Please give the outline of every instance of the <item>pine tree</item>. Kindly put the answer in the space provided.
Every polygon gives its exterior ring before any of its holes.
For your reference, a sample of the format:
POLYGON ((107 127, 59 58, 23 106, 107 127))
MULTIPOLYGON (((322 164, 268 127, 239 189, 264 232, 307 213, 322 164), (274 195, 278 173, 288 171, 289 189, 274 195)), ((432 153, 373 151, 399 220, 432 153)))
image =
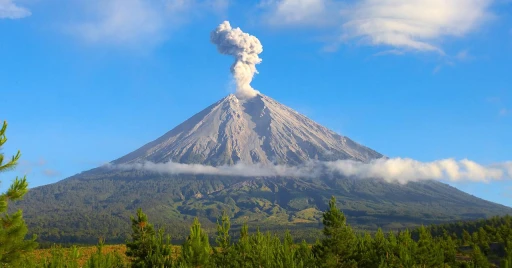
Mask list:
POLYGON ((463 238, 464 245, 470 245, 472 243, 472 239, 471 236, 468 231, 464 229, 463 232, 462 236, 463 238))
POLYGON ((478 231, 478 244, 480 247, 482 251, 486 256, 489 255, 490 251, 490 247, 489 242, 490 244, 489 238, 484 228, 480 227, 478 231))
POLYGON ((168 268, 173 267, 174 263, 172 257, 172 250, 171 239, 169 235, 165 236, 163 229, 159 229, 157 233, 152 237, 151 244, 151 249, 148 255, 145 259, 145 263, 146 267, 164 268, 168 268))
POLYGON ((126 244, 127 248, 126 255, 132 258, 132 267, 145 267, 145 259, 149 256, 152 249, 152 245, 153 239, 155 232, 152 225, 148 221, 147 215, 143 213, 141 208, 138 208, 136 218, 131 217, 132 229, 132 241, 126 244))
POLYGON ((165 237, 163 229, 159 229, 158 232, 155 232, 153 225, 149 223, 147 215, 143 213, 141 208, 138 208, 136 218, 131 217, 132 227, 132 240, 126 243, 127 248, 126 255, 132 259, 132 267, 142 268, 143 267, 156 267, 160 268, 167 267, 172 267, 172 246, 170 242, 170 237, 165 237))
POLYGON ((229 264, 232 260, 231 251, 232 247, 231 240, 229 233, 231 226, 230 219, 226 212, 224 211, 222 216, 218 219, 217 224, 217 232, 216 243, 218 248, 214 248, 214 260, 217 267, 229 267, 229 264))
POLYGON ((398 258, 400 263, 399 267, 413 267, 415 263, 415 259, 417 250, 417 243, 412 239, 411 234, 407 229, 406 231, 400 232, 398 236, 398 258))
POLYGON ((306 242, 304 239, 298 246, 298 248, 296 252, 297 260, 301 260, 303 267, 315 267, 315 260, 314 256, 310 247, 306 242))
POLYGON ((191 267, 203 267, 208 266, 211 252, 211 249, 207 233, 202 229, 198 218, 195 218, 190 230, 190 234, 187 239, 182 248, 182 263, 187 265, 191 267))
MULTIPOLYGON (((21 210, 11 214, 7 213, 9 201, 14 201, 21 200, 28 190, 28 184, 25 176, 21 179, 17 177, 11 185, 7 192, 0 194, 0 266, 15 266, 21 262, 23 254, 34 249, 37 245, 35 236, 29 240, 25 239, 28 229, 23 219, 23 215, 21 210)), ((0 152, 0 173, 8 171, 15 168, 22 153, 19 152, 4 164, 4 155, 0 152)), ((7 127, 7 122, 4 121, 2 128, 0 130, 0 150, 7 140, 5 134, 7 127)))
POLYGON ((507 243, 505 249, 505 255, 502 261, 501 262, 501 267, 506 268, 512 268, 512 239, 511 241, 507 241, 507 243))
POLYGON ((381 228, 379 228, 374 237, 372 247, 375 252, 379 263, 383 262, 384 263, 388 263, 390 256, 390 251, 388 242, 381 228))
POLYGON ((490 264, 485 255, 481 252, 480 248, 476 245, 473 246, 473 251, 471 255, 473 264, 475 268, 486 268, 490 267, 490 264))
POLYGON ((456 241, 453 240, 451 236, 445 234, 444 238, 436 243, 440 244, 443 250, 444 256, 444 263, 450 264, 454 264, 456 261, 457 245, 456 241))
POLYGON ((237 264, 233 266, 236 267, 249 267, 251 245, 249 240, 250 238, 247 223, 244 223, 241 228, 240 231, 240 237, 238 241, 234 246, 236 253, 235 259, 237 264))
POLYGON ((350 267, 354 266, 353 256, 355 251, 356 242, 356 237, 354 232, 346 223, 346 218, 342 211, 339 210, 336 205, 336 199, 331 197, 328 210, 323 213, 323 224, 324 226, 323 231, 324 237, 319 245, 314 247, 314 252, 319 261, 319 265, 325 267, 350 267))
POLYGON ((378 265, 379 259, 373 247, 373 240, 371 236, 367 231, 363 235, 358 238, 357 249, 357 258, 358 264, 362 267, 374 267, 378 265))
POLYGON ((418 229, 419 233, 419 236, 417 254, 417 258, 418 262, 421 266, 434 267, 438 267, 442 265, 444 261, 444 256, 443 252, 438 243, 434 243, 431 233, 423 226, 418 229))

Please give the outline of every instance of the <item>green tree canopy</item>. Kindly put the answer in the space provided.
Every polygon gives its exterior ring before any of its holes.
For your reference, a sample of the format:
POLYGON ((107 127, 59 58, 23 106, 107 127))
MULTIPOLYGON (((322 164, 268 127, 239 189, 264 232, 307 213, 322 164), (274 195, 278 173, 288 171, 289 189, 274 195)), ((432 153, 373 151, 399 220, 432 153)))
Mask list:
MULTIPOLYGON (((7 191, 7 192, 0 194, 0 211, 1 215, 0 222, 0 266, 15 266, 22 261, 22 254, 35 248, 37 245, 35 236, 31 239, 25 239, 28 229, 23 218, 22 209, 10 214, 8 212, 8 202, 21 200, 28 190, 28 185, 26 177, 21 178, 16 178, 7 191)), ((3 153, 0 153, 0 173, 14 169, 21 156, 20 150, 10 160, 6 160, 3 153)), ((4 121, 2 128, 0 130, 0 150, 7 140, 5 133, 7 128, 7 122, 4 121)))

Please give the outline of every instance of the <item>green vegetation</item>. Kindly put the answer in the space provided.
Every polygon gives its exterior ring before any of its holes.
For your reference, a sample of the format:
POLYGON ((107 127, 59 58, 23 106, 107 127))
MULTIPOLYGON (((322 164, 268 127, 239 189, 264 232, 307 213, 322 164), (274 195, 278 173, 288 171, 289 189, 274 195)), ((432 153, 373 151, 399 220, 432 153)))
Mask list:
MULTIPOLYGON (((8 206, 10 201, 16 201, 22 199, 27 192, 28 184, 25 177, 20 179, 17 177, 11 185, 7 192, 0 194, 0 267, 13 267, 20 264, 21 259, 21 255, 37 246, 34 236, 31 240, 24 240, 28 230, 23 219, 23 215, 21 210, 8 214, 8 206)), ((0 173, 13 169, 16 165, 21 155, 19 150, 16 155, 12 157, 9 161, 4 162, 4 154, 0 153, 0 173)), ((0 150, 7 140, 5 133, 7 128, 7 123, 4 121, 2 128, 0 130, 0 150)))
POLYGON ((208 236, 197 219, 193 222, 187 239, 182 246, 172 246, 169 242, 169 238, 165 239, 163 230, 156 231, 140 208, 132 219, 132 239, 126 243, 126 257, 122 257, 119 252, 103 252, 103 241, 98 245, 96 252, 90 255, 86 261, 81 260, 81 252, 75 245, 66 251, 59 247, 53 247, 49 256, 34 261, 34 258, 26 258, 21 267, 52 267, 56 268, 73 267, 161 267, 285 267, 299 268, 312 267, 381 267, 423 267, 503 267, 510 268, 512 257, 512 216, 496 217, 486 220, 420 227, 411 231, 390 232, 386 234, 380 228, 372 234, 367 232, 359 233, 346 223, 345 215, 338 208, 334 197, 330 200, 328 209, 323 213, 323 234, 313 246, 303 241, 298 243, 289 232, 285 232, 284 237, 280 238, 275 234, 260 231, 250 232, 247 224, 243 224, 236 239, 232 238, 230 217, 225 212, 218 220, 214 248, 209 242, 208 236))
MULTIPOLYGON (((98 237, 105 237, 107 243, 122 243, 130 238, 131 229, 126 223, 137 208, 141 207, 154 224, 165 229, 175 243, 181 243, 187 239, 190 225, 197 216, 202 226, 210 234, 215 233, 217 219, 225 212, 230 216, 233 230, 239 230, 244 222, 248 223, 251 230, 278 232, 282 239, 287 228, 295 238, 313 243, 321 233, 322 216, 332 195, 338 200, 337 206, 346 214, 348 224, 359 230, 377 231, 381 227, 384 231, 410 229, 423 225, 438 224, 512 214, 512 209, 471 196, 445 184, 432 181, 411 183, 404 185, 369 179, 363 180, 337 177, 309 178, 253 178, 192 175, 166 175, 133 170, 121 171, 104 167, 87 171, 54 184, 31 189, 23 201, 16 203, 17 208, 23 209, 25 219, 31 233, 36 234, 41 244, 50 245, 54 243, 69 244, 95 244, 98 237)), ((240 236, 237 231, 233 238, 240 236)))

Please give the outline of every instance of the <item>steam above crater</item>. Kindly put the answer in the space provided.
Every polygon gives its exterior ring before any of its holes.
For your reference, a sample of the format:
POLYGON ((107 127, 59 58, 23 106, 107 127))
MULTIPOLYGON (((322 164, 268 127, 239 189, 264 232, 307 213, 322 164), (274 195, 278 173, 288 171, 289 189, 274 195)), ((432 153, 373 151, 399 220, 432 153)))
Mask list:
POLYGON ((224 21, 212 32, 210 38, 211 42, 217 46, 217 50, 222 54, 234 56, 235 61, 231 67, 231 71, 234 77, 236 84, 236 94, 237 98, 244 99, 255 97, 259 92, 250 86, 255 73, 257 73, 256 64, 263 62, 259 55, 264 50, 258 38, 249 34, 245 33, 239 28, 232 28, 228 21, 224 21))

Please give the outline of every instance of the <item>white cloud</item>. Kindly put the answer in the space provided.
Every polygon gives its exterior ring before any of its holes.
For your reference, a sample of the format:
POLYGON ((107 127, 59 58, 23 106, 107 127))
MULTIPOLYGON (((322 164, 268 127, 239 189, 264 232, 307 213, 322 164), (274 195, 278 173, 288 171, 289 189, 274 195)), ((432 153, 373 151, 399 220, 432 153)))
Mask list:
POLYGON ((170 30, 186 22, 189 16, 193 15, 197 10, 216 12, 221 12, 227 8, 229 0, 150 0, 89 0, 83 2, 85 12, 83 20, 72 24, 67 30, 90 43, 107 43, 119 45, 131 45, 153 43, 157 43, 167 38, 170 30))
POLYGON ((14 3, 13 0, 0 0, 0 18, 3 19, 18 19, 30 16, 31 12, 27 9, 19 6, 14 3))
POLYGON ((467 49, 459 51, 454 58, 459 61, 468 61, 473 59, 473 56, 470 54, 468 49, 467 49))
POLYGON ((489 10, 492 0, 364 0, 347 2, 327 0, 279 0, 270 5, 265 5, 269 17, 268 22, 274 24, 280 22, 288 25, 319 24, 319 20, 326 20, 337 22, 342 30, 336 33, 340 36, 340 42, 355 41, 360 44, 371 45, 381 45, 405 50, 420 51, 433 51, 444 54, 439 45, 445 37, 461 37, 475 30, 490 17, 492 16, 489 10), (303 3, 316 3, 316 8, 309 7, 303 3), (333 8, 338 12, 332 12, 333 8))
POLYGON ((92 18, 71 27, 72 32, 91 43, 107 43, 128 44, 142 40, 157 40, 161 39, 161 32, 164 28, 165 24, 162 14, 163 6, 159 8, 147 1, 141 0, 109 0, 103 1, 93 0, 88 2, 89 8, 89 14, 92 18))
POLYGON ((217 167, 198 164, 184 164, 171 162, 163 163, 144 162, 144 163, 113 165, 108 164, 107 167, 124 170, 137 169, 166 174, 200 174, 217 175, 230 176, 253 177, 274 177, 278 176, 291 177, 303 177, 316 176, 320 175, 320 170, 317 162, 310 162, 309 164, 296 167, 292 167, 280 165, 245 164, 240 163, 230 166, 226 165, 217 167))
POLYGON ((421 162, 411 159, 396 158, 392 159, 381 159, 375 160, 369 163, 363 163, 351 161, 339 161, 326 163, 327 167, 333 172, 337 172, 343 175, 364 178, 380 178, 390 182, 406 183, 411 181, 432 180, 469 181, 488 182, 494 180, 498 180, 511 177, 512 173, 508 173, 504 168, 499 166, 485 167, 472 161, 466 159, 458 161, 451 159, 447 159, 430 162, 421 162))
POLYGON ((301 166, 266 165, 258 164, 245 164, 239 163, 232 166, 224 166, 216 167, 197 164, 183 164, 170 162, 166 163, 153 163, 149 162, 132 164, 114 165, 107 165, 107 167, 124 170, 137 169, 166 174, 202 174, 228 176, 257 177, 318 177, 324 174, 340 174, 344 176, 365 179, 381 179, 387 182, 396 182, 404 184, 412 181, 435 180, 446 180, 456 182, 462 181, 483 182, 489 182, 495 180, 512 179, 512 162, 508 162, 485 166, 466 159, 461 160, 447 159, 430 162, 422 162, 405 158, 393 158, 391 159, 379 159, 366 163, 348 160, 343 160, 331 162, 319 162, 313 161, 301 166))
POLYGON ((266 17, 267 23, 277 26, 284 25, 321 25, 337 23, 331 19, 336 18, 337 9, 332 7, 336 4, 330 0, 269 0, 261 2, 260 7, 270 10, 266 17), (325 16, 330 13, 331 16, 325 16))
POLYGON ((55 177, 60 175, 60 172, 56 171, 58 170, 48 169, 44 169, 42 172, 45 176, 50 177, 55 177))

